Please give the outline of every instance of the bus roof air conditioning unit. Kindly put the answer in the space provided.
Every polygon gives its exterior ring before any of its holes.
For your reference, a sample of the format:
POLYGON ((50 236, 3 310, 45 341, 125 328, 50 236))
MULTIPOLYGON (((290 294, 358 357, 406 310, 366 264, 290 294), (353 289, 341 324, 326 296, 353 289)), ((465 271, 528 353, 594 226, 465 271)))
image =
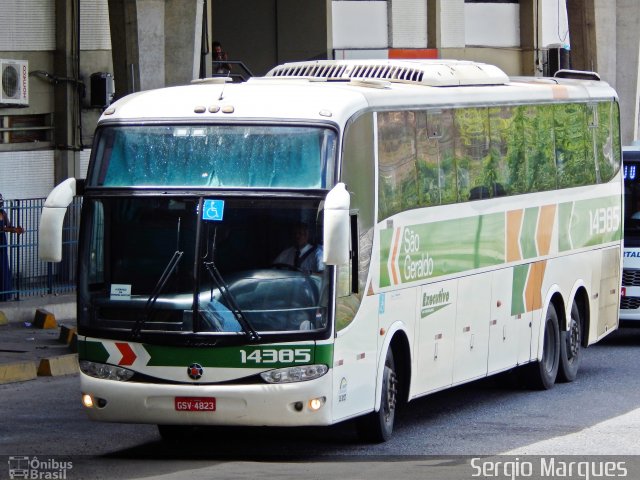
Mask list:
POLYGON ((28 68, 28 61, 22 60, 10 60, 0 59, 0 69, 2 85, 0 92, 0 106, 9 107, 24 107, 28 106, 28 77, 29 73, 28 68))

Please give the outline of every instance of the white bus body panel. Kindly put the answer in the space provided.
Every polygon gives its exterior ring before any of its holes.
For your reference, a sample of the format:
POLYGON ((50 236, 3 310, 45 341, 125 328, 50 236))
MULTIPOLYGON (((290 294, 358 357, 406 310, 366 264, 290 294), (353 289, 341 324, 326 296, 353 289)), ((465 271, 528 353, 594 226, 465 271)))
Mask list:
POLYGON ((327 425, 331 423, 332 400, 327 393, 331 391, 332 369, 326 375, 310 381, 276 385, 205 385, 161 384, 100 380, 81 373, 81 391, 108 402, 103 408, 84 408, 92 420, 112 422, 195 425, 291 426, 302 425, 327 425), (174 397, 215 397, 217 410, 208 412, 175 411, 174 397), (308 407, 309 400, 320 397, 326 397, 326 403, 317 411, 311 411, 308 407), (303 403, 303 411, 296 411, 293 405, 299 401, 303 403))
POLYGON ((376 297, 365 297, 361 303, 357 313, 351 324, 337 334, 334 347, 333 382, 333 399, 332 404, 334 421, 338 421, 358 415, 364 412, 373 411, 377 378, 378 355, 378 330, 377 325, 378 307, 376 303, 376 297))
POLYGON ((530 356, 530 348, 531 328, 525 318, 510 315, 512 289, 511 285, 513 274, 511 269, 507 268, 492 272, 491 293, 491 314, 489 318, 490 329, 489 334, 488 373, 494 373, 511 368, 518 363, 519 345, 523 345, 528 360, 530 356))

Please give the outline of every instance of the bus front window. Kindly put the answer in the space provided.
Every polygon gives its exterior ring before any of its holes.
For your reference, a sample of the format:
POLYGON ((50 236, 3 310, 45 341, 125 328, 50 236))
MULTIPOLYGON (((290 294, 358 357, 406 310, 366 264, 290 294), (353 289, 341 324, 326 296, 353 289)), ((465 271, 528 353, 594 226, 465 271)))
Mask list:
POLYGON ((152 186, 175 186, 231 188, 287 188, 308 189, 329 188, 333 175, 332 168, 336 145, 336 132, 328 128, 296 126, 220 125, 168 126, 146 126, 106 127, 100 130, 96 151, 96 163, 88 179, 88 185, 97 187, 152 186))
POLYGON ((87 199, 82 235, 89 238, 80 254, 81 325, 92 328, 136 331, 246 333, 253 331, 264 333, 281 332, 309 333, 327 329, 328 324, 327 311, 330 274, 325 268, 309 269, 275 262, 280 252, 290 246, 292 226, 304 221, 309 227, 309 242, 314 251, 321 251, 322 230, 317 221, 320 204, 319 200, 225 199, 223 220, 204 220, 198 197, 139 196, 87 199))

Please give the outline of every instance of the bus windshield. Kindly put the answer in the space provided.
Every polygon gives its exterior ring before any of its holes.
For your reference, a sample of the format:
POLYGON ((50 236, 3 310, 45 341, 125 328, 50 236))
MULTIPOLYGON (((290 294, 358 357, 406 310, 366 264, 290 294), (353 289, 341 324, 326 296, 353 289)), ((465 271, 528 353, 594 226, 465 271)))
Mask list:
POLYGON ((624 150, 623 155, 624 183, 625 192, 624 197, 625 201, 624 238, 625 246, 630 247, 640 247, 640 150, 624 150))
POLYGON ((110 126, 101 130, 96 147, 95 165, 88 179, 88 185, 98 187, 155 186, 190 186, 244 188, 291 188, 308 189, 327 188, 333 178, 332 161, 336 145, 336 133, 328 128, 296 126, 226 125, 178 125, 154 126, 110 126))
POLYGON ((83 234, 88 240, 80 254, 81 315, 78 322, 83 326, 103 332, 118 330, 134 334, 147 331, 184 334, 190 332, 224 334, 272 333, 276 332, 303 335, 326 330, 328 325, 327 312, 330 276, 322 263, 320 212, 320 200, 301 199, 227 198, 217 208, 217 217, 212 217, 207 199, 196 197, 139 196, 85 199, 83 234), (283 251, 290 249, 295 242, 295 229, 305 227, 305 261, 296 265, 281 260, 283 251))

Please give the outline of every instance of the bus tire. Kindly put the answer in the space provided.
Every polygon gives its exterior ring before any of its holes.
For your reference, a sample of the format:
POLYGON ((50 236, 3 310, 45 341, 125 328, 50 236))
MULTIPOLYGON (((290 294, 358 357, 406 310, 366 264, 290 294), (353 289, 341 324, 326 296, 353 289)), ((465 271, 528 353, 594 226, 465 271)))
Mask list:
POLYGON ((527 366, 526 379, 529 386, 534 389, 541 390, 546 390, 553 387, 559 370, 560 354, 560 341, 559 324, 557 314, 554 306, 551 302, 548 307, 544 325, 543 348, 542 359, 527 366))
POLYGON ((577 305, 574 300, 572 305, 568 330, 560 332, 560 361, 558 375, 558 380, 564 382, 572 382, 577 376, 582 356, 581 342, 582 340, 582 326, 580 312, 577 305))
POLYGON ((360 439, 369 443, 381 443, 389 440, 392 434, 398 396, 398 383, 394 360, 392 351, 389 349, 386 356, 382 382, 381 395, 381 402, 379 411, 374 411, 365 416, 358 418, 356 426, 360 439))

